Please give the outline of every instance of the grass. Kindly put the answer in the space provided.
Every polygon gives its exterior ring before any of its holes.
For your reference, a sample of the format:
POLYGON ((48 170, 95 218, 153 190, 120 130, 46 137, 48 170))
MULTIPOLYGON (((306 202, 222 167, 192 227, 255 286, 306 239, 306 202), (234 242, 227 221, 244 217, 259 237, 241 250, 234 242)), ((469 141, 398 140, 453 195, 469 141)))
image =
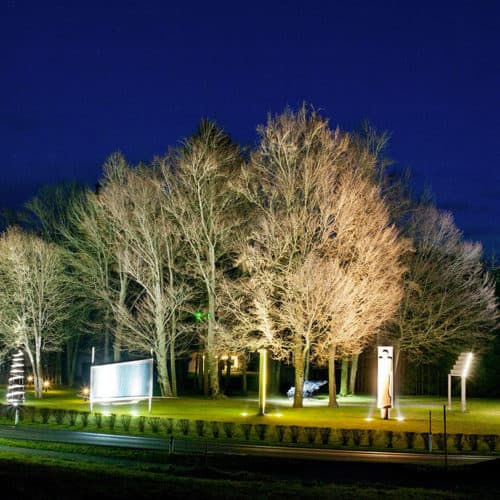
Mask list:
MULTIPOLYGON (((374 429, 380 431, 411 432, 422 433, 429 431, 429 412, 431 412, 433 434, 443 431, 443 406, 447 401, 443 398, 417 397, 398 397, 398 407, 392 410, 391 419, 386 421, 380 419, 372 397, 362 396, 339 398, 340 408, 327 408, 327 399, 323 395, 304 402, 304 408, 298 409, 291 408, 291 401, 286 398, 269 398, 266 409, 266 415, 262 417, 257 416, 258 405, 256 398, 226 398, 215 400, 201 397, 155 398, 152 405, 152 413, 148 414, 147 401, 136 404, 94 405, 93 413, 153 416, 168 418, 272 425, 330 427, 336 429, 374 429), (400 415, 403 419, 397 420, 400 415)), ((467 404, 467 411, 463 414, 460 409, 460 402, 455 400, 451 409, 446 416, 448 433, 479 434, 493 434, 500 435, 500 400, 468 399, 467 404)), ((90 404, 77 396, 75 391, 61 389, 48 391, 41 400, 36 400, 31 393, 27 393, 27 406, 59 408, 69 410, 90 411, 90 404)))
MULTIPOLYGON (((86 498, 93 496, 100 498, 148 498, 159 495, 171 498, 350 498, 369 499, 381 497, 399 499, 439 498, 444 499, 497 498, 500 476, 497 470, 467 467, 451 468, 446 472, 439 468, 406 467, 395 464, 311 463, 244 456, 203 457, 172 455, 162 452, 12 440, 2 440, 0 444, 18 449, 0 449, 0 477, 5 485, 4 493, 11 497, 32 498, 86 498), (32 451, 23 453, 22 446, 32 451)), ((180 419, 259 424, 310 427, 328 427, 334 429, 374 429, 379 433, 390 430, 397 432, 428 432, 430 410, 433 434, 442 432, 444 400, 439 398, 399 397, 400 412, 406 419, 382 421, 373 407, 373 398, 362 396, 340 399, 340 408, 329 409, 324 396, 305 401, 304 409, 293 409, 287 398, 269 398, 267 407, 268 415, 258 418, 256 397, 214 400, 190 397, 154 400, 151 415, 155 417, 180 419), (365 420, 372 411, 374 420, 365 420)), ((454 401, 454 410, 447 413, 447 429, 449 433, 480 434, 500 434, 500 401, 469 399, 467 413, 460 412, 459 402, 454 401)), ((28 392, 27 406, 89 411, 89 403, 76 396, 76 390, 51 390, 39 401, 28 392)), ((145 402, 134 405, 96 405, 93 412, 150 416, 145 402)), ((88 427, 56 425, 52 416, 49 423, 36 425, 87 431, 110 432, 105 423, 97 430, 91 416, 88 427)), ((155 435, 148 427, 143 434, 132 424, 130 433, 155 435)), ((116 433, 123 433, 117 418, 116 433)), ((192 427, 190 437, 197 437, 192 427)), ((211 436, 208 426, 206 436, 211 436)), ((396 408, 392 416, 398 416, 396 408)))
MULTIPOLYGON (((150 498, 161 497, 189 499, 228 499, 259 498, 263 499, 280 498, 304 498, 327 499, 333 498, 358 499, 374 499, 382 497, 390 499, 451 499, 470 498, 470 492, 456 492, 437 487, 432 488, 400 486, 400 487, 388 486, 378 482, 362 481, 346 484, 325 483, 320 480, 305 481, 294 479, 272 480, 259 474, 244 472, 227 473, 213 468, 194 466, 182 473, 173 472, 160 474, 149 471, 127 470, 112 466, 106 466, 106 471, 100 466, 86 464, 84 469, 81 464, 62 463, 52 460, 45 460, 39 463, 32 461, 28 463, 12 458, 8 460, 1 460, 0 480, 4 483, 3 493, 11 498, 38 499, 70 498, 74 499, 85 498, 150 498)), ((482 498, 495 498, 494 496, 482 495, 482 498)))
MULTIPOLYGON (((411 467, 397 464, 311 463, 286 459, 271 459, 239 456, 223 457, 209 457, 209 464, 194 457, 158 456, 159 463, 116 464, 110 457, 141 460, 149 458, 142 453, 132 458, 130 450, 110 451, 111 455, 99 455, 103 460, 83 461, 78 457, 56 456, 0 450, 0 479, 4 496, 27 499, 72 498, 150 498, 154 495, 171 498, 218 498, 311 498, 322 499, 335 498, 374 499, 382 497, 393 499, 441 498, 445 499, 496 498, 500 486, 498 476, 489 464, 444 470, 436 467, 411 467)), ((52 445, 17 441, 16 446, 30 446, 84 455, 95 450, 73 445, 52 445)))

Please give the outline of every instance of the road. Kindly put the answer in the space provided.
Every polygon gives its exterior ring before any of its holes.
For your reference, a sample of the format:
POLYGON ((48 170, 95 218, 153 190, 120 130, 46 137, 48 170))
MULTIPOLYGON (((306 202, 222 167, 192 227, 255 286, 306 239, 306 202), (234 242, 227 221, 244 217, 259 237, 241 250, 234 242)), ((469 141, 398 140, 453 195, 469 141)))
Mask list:
MULTIPOLYGON (((235 455, 242 456, 246 455, 310 460, 363 462, 374 462, 439 465, 444 463, 444 455, 440 453, 421 453, 345 450, 283 446, 259 445, 252 444, 219 442, 211 440, 206 441, 177 438, 171 443, 168 438, 157 438, 85 432, 2 425, 0 429, 0 438, 11 439, 42 441, 129 448, 171 451, 175 453, 183 453, 207 455, 235 455)), ((482 462, 498 458, 494 456, 474 455, 459 455, 453 454, 448 456, 448 465, 464 465, 482 462)))

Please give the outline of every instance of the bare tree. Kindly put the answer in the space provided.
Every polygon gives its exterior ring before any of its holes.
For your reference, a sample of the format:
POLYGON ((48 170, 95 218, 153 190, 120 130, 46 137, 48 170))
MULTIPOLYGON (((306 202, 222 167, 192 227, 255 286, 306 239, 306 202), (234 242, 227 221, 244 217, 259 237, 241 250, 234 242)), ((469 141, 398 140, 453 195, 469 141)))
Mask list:
MULTIPOLYGON (((73 182, 43 186, 33 198, 25 205, 26 209, 23 213, 23 227, 40 236, 46 241, 56 244, 64 254, 67 266, 65 275, 68 279, 68 285, 72 290, 68 318, 60 327, 65 333, 66 375, 66 383, 71 386, 74 384, 77 359, 81 336, 93 310, 88 289, 83 286, 82 277, 74 265, 75 260, 73 251, 69 248, 67 235, 75 236, 77 230, 72 221, 73 207, 84 205, 86 196, 84 188, 73 182)), ((62 382, 62 357, 63 351, 58 351, 55 366, 55 378, 62 382)))
POLYGON ((494 284, 485 271, 482 262, 482 248, 480 244, 464 241, 462 234, 455 225, 451 213, 440 211, 428 202, 417 204, 407 216, 405 227, 406 234, 414 240, 415 252, 407 257, 408 270, 404 284, 404 296, 390 333, 396 347, 414 362, 423 363, 438 359, 447 353, 458 353, 465 349, 480 349, 487 345, 498 319, 494 284))
POLYGON ((3 286, 0 291, 0 320, 7 344, 12 347, 22 346, 30 361, 33 371, 35 391, 35 397, 42 398, 42 353, 59 349, 64 336, 60 326, 67 317, 69 301, 69 292, 64 274, 65 266, 61 253, 57 246, 46 242, 31 234, 22 232, 17 228, 10 228, 0 237, 0 274, 3 286))
POLYGON ((242 251, 242 262, 250 269, 257 288, 265 289, 272 299, 264 302, 268 308, 266 315, 272 323, 270 347, 276 357, 293 362, 295 369, 295 407, 301 407, 305 359, 311 353, 320 361, 331 359, 339 348, 344 351, 360 349, 384 321, 394 313, 400 298, 400 278, 404 269, 399 260, 406 244, 399 241, 395 228, 390 226, 387 208, 378 188, 367 173, 370 167, 349 153, 349 137, 337 131, 330 131, 327 121, 303 108, 298 114, 287 112, 274 119, 270 117, 267 127, 261 129, 262 140, 259 150, 251 157, 251 171, 246 178, 242 191, 254 204, 257 213, 255 230, 251 232, 246 249, 242 251))
POLYGON ((216 127, 214 123, 203 121, 195 135, 186 141, 184 145, 169 158, 161 161, 167 197, 172 201, 168 204, 170 215, 175 222, 187 247, 186 272, 203 287, 203 302, 207 308, 205 329, 200 336, 200 345, 204 348, 207 358, 208 378, 205 373, 205 392, 208 393, 208 379, 212 396, 218 397, 220 392, 216 359, 217 353, 217 337, 218 333, 216 303, 223 272, 232 266, 235 234, 240 230, 242 222, 239 199, 230 187, 240 173, 242 160, 239 149, 222 130, 216 127))
MULTIPOLYGON (((114 229, 106 218, 99 197, 99 193, 87 191, 84 197, 75 201, 69 209, 68 224, 61 227, 62 242, 70 255, 70 263, 75 280, 74 287, 75 292, 91 311, 89 315, 92 319, 87 326, 90 332, 98 331, 102 336, 105 362, 110 360, 109 349, 112 341, 114 361, 120 361, 122 345, 120 327, 113 312, 116 308, 125 304, 129 285, 129 279, 115 251, 115 238, 114 229)), ((117 184, 123 178, 122 174, 128 167, 123 157, 119 154, 114 154, 107 161, 104 168, 117 184)))
POLYGON ((178 321, 187 301, 191 298, 190 288, 180 279, 178 268, 182 247, 180 239, 168 217, 166 207, 168 203, 161 180, 154 169, 141 166, 122 171, 119 182, 114 182, 115 172, 110 172, 96 201, 112 231, 114 252, 124 272, 134 286, 130 287, 128 303, 113 302, 112 307, 121 328, 121 340, 131 350, 154 353, 162 395, 167 396, 177 395, 177 387, 175 366, 177 355, 186 348, 186 336, 178 321))

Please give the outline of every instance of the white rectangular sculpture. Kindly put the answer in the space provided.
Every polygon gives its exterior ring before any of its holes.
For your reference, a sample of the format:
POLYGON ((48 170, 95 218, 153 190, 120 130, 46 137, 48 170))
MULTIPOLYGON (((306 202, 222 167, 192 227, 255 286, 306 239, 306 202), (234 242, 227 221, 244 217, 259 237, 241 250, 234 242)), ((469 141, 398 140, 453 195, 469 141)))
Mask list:
POLYGON ((452 369, 448 375, 448 410, 451 410, 451 382, 452 376, 456 376, 461 378, 461 411, 464 412, 466 411, 466 380, 470 373, 473 361, 473 352, 462 352, 456 362, 452 369))
POLYGON ((139 360, 91 366, 90 381, 90 393, 89 395, 91 412, 94 403, 112 402, 121 401, 135 401, 149 399, 149 409, 151 412, 151 406, 153 383, 153 359, 139 360))
POLYGON ((377 406, 381 411, 381 418, 388 419, 390 414, 390 410, 393 406, 393 346, 378 346, 378 366, 377 389, 377 406))

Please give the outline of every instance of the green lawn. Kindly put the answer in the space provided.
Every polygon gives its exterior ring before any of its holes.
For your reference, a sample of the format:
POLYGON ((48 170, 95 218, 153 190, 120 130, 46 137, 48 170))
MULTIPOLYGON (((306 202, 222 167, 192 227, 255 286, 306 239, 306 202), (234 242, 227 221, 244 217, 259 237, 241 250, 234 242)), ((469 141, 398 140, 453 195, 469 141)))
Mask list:
MULTIPOLYGON (((12 447, 0 450, 1 477, 7 484, 7 496, 29 498, 80 498, 94 496, 101 498, 148 498, 167 495, 171 498, 252 498, 397 498, 497 498, 498 487, 497 462, 474 467, 450 467, 447 472, 438 467, 408 467, 397 464, 364 464, 316 462, 312 463, 285 459, 281 461, 261 457, 233 456, 202 457, 177 455, 159 451, 146 451, 2 439, 3 446, 12 447), (19 452, 19 447, 30 449, 28 454, 19 452), (74 484, 86 484, 85 488, 74 489, 74 484), (44 450, 57 453, 48 457, 44 450)), ((206 421, 204 438, 211 438, 211 421, 236 423, 235 439, 244 440, 240 424, 254 424, 250 441, 261 441, 254 429, 265 423, 268 430, 266 441, 275 442, 278 425, 286 427, 288 437, 292 426, 329 428, 333 430, 328 446, 339 446, 340 429, 374 430, 378 437, 372 449, 384 448, 387 431, 394 431, 394 449, 405 449, 405 434, 416 432, 415 451, 426 452, 420 433, 429 431, 429 410, 432 417, 432 432, 436 436, 443 431, 443 405, 446 401, 441 398, 399 397, 399 409, 394 409, 391 420, 383 421, 378 416, 373 397, 361 396, 340 399, 340 408, 329 409, 324 395, 305 401, 305 408, 293 409, 287 398, 268 398, 267 416, 257 417, 257 395, 246 398, 226 398, 218 400, 190 397, 166 399, 155 398, 150 415, 145 401, 135 405, 95 405, 91 415, 89 404, 70 390, 50 390, 38 401, 28 391, 25 418, 21 424, 90 431, 124 433, 122 414, 131 416, 130 434, 166 436, 164 424, 171 419, 175 424, 175 435, 182 438, 179 423, 190 420, 189 438, 199 438, 195 421, 206 421), (50 412, 49 424, 43 424, 40 419, 43 408, 66 410, 65 424, 56 424, 56 412, 50 412), (161 417, 163 425, 159 431, 154 432, 149 424, 153 417, 161 417), (75 425, 68 424, 69 410, 77 410, 79 417, 75 425), (115 429, 109 429, 110 414, 117 415, 115 429), (37 407, 36 422, 31 422, 30 411, 37 407), (82 425, 82 412, 88 413, 88 425, 82 425), (102 414, 102 426, 97 426, 96 414, 102 414), (137 426, 142 416, 145 424, 143 431, 137 426)), ((449 434, 500 434, 500 400, 469 399, 467 413, 461 413, 459 401, 455 400, 453 410, 447 413, 447 429, 449 434)), ((283 444, 297 446, 308 445, 304 428, 299 442, 293 445, 288 438, 283 444)), ((489 453, 484 439, 474 453, 489 453)), ((454 454, 453 438, 449 436, 449 452, 454 454)), ((0 388, 0 400, 5 398, 5 390, 0 388)), ((367 447, 365 431, 361 446, 367 447)), ((218 440, 227 439, 222 430, 218 440)), ((472 451, 467 443, 464 452, 472 451)), ((352 446, 353 431, 348 446, 352 446)), ((323 446, 317 437, 316 445, 323 446)))
MULTIPOLYGON (((340 408, 328 408, 326 396, 318 396, 304 402, 304 408, 298 409, 291 408, 291 401, 286 398, 268 398, 265 417, 257 416, 258 405, 256 395, 245 398, 232 397, 215 400, 200 397, 154 398, 151 415, 148 413, 147 402, 132 404, 94 405, 93 413, 99 412, 103 414, 156 416, 166 418, 273 425, 328 427, 335 429, 374 429, 379 431, 390 430, 401 432, 411 431, 421 433, 429 431, 429 412, 431 412, 433 434, 443 432, 443 405, 447 400, 443 398, 419 397, 398 397, 398 406, 392 410, 391 419, 387 421, 381 420, 373 397, 361 396, 339 398, 340 408)), ((447 433, 480 434, 493 434, 500 435, 500 400, 468 399, 467 404, 467 411, 462 414, 459 400, 455 399, 452 406, 452 410, 447 412, 447 433)), ((76 391, 68 390, 51 390, 44 394, 42 400, 35 400, 31 392, 27 392, 27 406, 58 408, 69 410, 90 411, 89 403, 76 396, 76 391)), ((4 398, 4 391, 0 391, 0 398, 4 398)))

